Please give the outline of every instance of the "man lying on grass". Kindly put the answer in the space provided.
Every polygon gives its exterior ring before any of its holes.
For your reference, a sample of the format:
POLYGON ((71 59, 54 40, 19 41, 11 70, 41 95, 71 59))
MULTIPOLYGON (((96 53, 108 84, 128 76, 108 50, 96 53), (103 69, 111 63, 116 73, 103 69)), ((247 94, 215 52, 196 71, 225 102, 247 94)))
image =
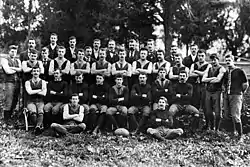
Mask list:
POLYGON ((163 141, 166 139, 174 139, 182 135, 183 134, 183 130, 180 128, 176 129, 172 129, 168 128, 171 126, 171 121, 168 120, 168 112, 167 114, 168 108, 168 103, 166 98, 162 96, 162 97, 159 98, 158 103, 158 108, 155 110, 150 114, 149 125, 150 128, 147 129, 147 133, 151 135, 153 137, 159 140, 163 141))
POLYGON ((57 134, 58 135, 66 135, 69 133, 79 133, 85 130, 86 126, 84 123, 82 123, 84 116, 84 110, 83 106, 79 105, 79 98, 78 94, 72 94, 71 98, 71 102, 63 107, 63 118, 64 122, 63 125, 57 123, 53 123, 52 122, 51 127, 57 134))

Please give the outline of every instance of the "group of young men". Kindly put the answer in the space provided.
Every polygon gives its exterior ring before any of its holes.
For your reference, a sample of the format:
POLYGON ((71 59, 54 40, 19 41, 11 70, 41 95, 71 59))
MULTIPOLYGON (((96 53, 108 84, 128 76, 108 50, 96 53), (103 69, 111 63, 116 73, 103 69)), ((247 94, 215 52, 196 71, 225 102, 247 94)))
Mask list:
POLYGON ((16 106, 20 92, 20 84, 24 89, 23 96, 24 106, 29 112, 29 119, 35 126, 35 133, 40 134, 44 128, 52 128, 59 134, 77 133, 86 130, 96 135, 105 127, 115 130, 119 128, 125 128, 134 133, 145 132, 160 140, 175 138, 183 134, 183 130, 174 126, 174 118, 180 114, 191 114, 193 119, 190 126, 193 131, 199 129, 199 119, 201 111, 205 114, 206 124, 203 130, 212 130, 219 131, 222 117, 231 118, 235 130, 241 140, 242 136, 241 111, 243 94, 248 89, 248 82, 245 72, 234 65, 234 58, 231 54, 225 57, 227 67, 220 66, 217 53, 210 55, 211 62, 206 61, 206 51, 198 48, 196 44, 191 45, 191 55, 183 58, 176 45, 171 45, 171 55, 166 55, 163 50, 154 50, 154 40, 148 40, 145 48, 136 49, 136 39, 129 40, 128 49, 124 47, 117 49, 115 40, 109 40, 107 48, 101 48, 101 40, 95 39, 92 47, 87 45, 84 49, 76 47, 77 41, 75 37, 69 37, 69 48, 57 45, 58 35, 53 33, 50 37, 50 44, 42 48, 41 55, 36 49, 36 43, 34 39, 29 39, 27 51, 22 52, 17 58, 17 46, 10 45, 8 57, 1 59, 0 68, 0 89, 1 99, 5 122, 8 123, 12 113, 16 106), (224 102, 224 115, 222 111, 222 93, 224 102))

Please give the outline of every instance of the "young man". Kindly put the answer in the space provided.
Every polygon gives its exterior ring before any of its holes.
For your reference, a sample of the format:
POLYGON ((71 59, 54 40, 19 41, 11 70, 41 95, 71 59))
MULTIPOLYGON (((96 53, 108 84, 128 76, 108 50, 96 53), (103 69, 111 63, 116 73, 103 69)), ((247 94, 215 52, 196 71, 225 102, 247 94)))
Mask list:
POLYGON ((57 51, 58 47, 57 43, 58 39, 58 35, 55 33, 51 33, 50 38, 50 44, 46 47, 49 48, 49 58, 54 59, 59 55, 57 55, 58 53, 57 51))
POLYGON ((63 106, 63 124, 53 123, 51 124, 51 128, 59 135, 66 135, 70 133, 79 133, 85 130, 86 129, 86 125, 83 123, 82 122, 84 118, 84 107, 78 104, 79 100, 79 96, 76 94, 72 94, 70 101, 71 102, 63 106))
POLYGON ((43 80, 39 77, 40 73, 40 68, 36 66, 32 68, 32 78, 29 80, 25 82, 25 89, 27 93, 27 108, 30 114, 30 118, 33 125, 35 125, 35 134, 37 134, 37 135, 41 133, 43 122, 43 118, 44 110, 43 112, 44 104, 44 97, 46 96, 47 90, 47 86, 46 81, 43 80))
POLYGON ((224 105, 225 115, 228 119, 230 114, 232 116, 232 120, 234 127, 234 131, 235 129, 238 133, 239 140, 242 142, 243 140, 243 136, 242 138, 243 132, 242 127, 241 116, 241 112, 243 100, 243 94, 246 92, 249 85, 248 82, 246 75, 244 71, 238 67, 235 66, 234 61, 234 57, 231 55, 227 55, 225 58, 226 63, 227 67, 227 70, 225 74, 225 84, 224 103, 224 105))
POLYGON ((147 83, 147 75, 144 73, 140 73, 139 76, 139 84, 135 84, 132 86, 131 95, 131 104, 130 102, 131 107, 128 110, 128 118, 130 131, 131 130, 137 129, 135 131, 135 133, 137 133, 142 130, 142 129, 148 118, 151 110, 150 108, 150 104, 152 100, 151 90, 151 86, 148 84, 147 83), (140 110, 142 114, 142 117, 139 122, 139 125, 135 117, 135 114, 139 112, 140 110))
POLYGON ((132 72, 132 68, 131 63, 130 65, 127 61, 126 63, 126 51, 120 49, 118 53, 119 59, 119 61, 113 64, 112 65, 112 70, 111 72, 113 76, 116 76, 118 74, 123 76, 123 79, 124 83, 122 83, 126 86, 129 86, 129 79, 131 78, 132 72))
POLYGON ((178 83, 179 79, 179 75, 180 71, 184 70, 184 72, 185 70, 188 75, 189 73, 189 69, 185 66, 182 64, 182 55, 179 53, 175 55, 175 65, 170 68, 169 77, 169 78, 173 84, 178 83))
POLYGON ((151 63, 155 63, 157 60, 157 58, 155 48, 155 41, 152 39, 148 39, 147 44, 148 53, 147 60, 151 62, 151 63))
POLYGON ((138 77, 140 73, 144 73, 148 75, 147 77, 149 77, 147 81, 149 83, 151 83, 150 76, 152 72, 152 62, 148 61, 147 58, 148 54, 148 50, 144 48, 140 49, 140 59, 136 61, 133 62, 132 67, 132 84, 134 84, 138 83, 138 77))
POLYGON ((107 54, 106 52, 107 57, 106 55, 106 60, 112 64, 116 63, 119 59, 116 49, 116 44, 114 40, 109 40, 108 45, 107 54))
POLYGON ((58 57, 57 57, 53 60, 50 62, 49 69, 49 74, 50 76, 54 75, 54 74, 55 69, 60 69, 61 73, 62 73, 62 78, 63 80, 68 82, 69 84, 70 80, 70 74, 69 76, 70 68, 70 61, 68 60, 64 57, 66 52, 66 50, 64 46, 59 46, 57 51, 58 57))
POLYGON ((93 44, 93 55, 92 55, 95 60, 98 60, 100 48, 101 46, 101 40, 99 39, 94 39, 93 44))
POLYGON ((199 111, 195 107, 191 105, 191 101, 193 92, 193 88, 191 84, 186 82, 188 78, 188 74, 185 70, 181 70, 179 74, 179 82, 173 85, 172 104, 169 109, 169 119, 172 125, 173 125, 173 117, 179 112, 181 112, 182 116, 184 114, 188 114, 193 115, 193 119, 191 127, 193 131, 194 130, 198 129, 199 125, 199 111))
POLYGON ((76 38, 75 36, 71 36, 70 38, 69 36, 69 48, 66 49, 66 51, 65 58, 71 62, 69 63, 74 63, 77 59, 77 51, 76 44, 77 40, 76 42, 76 38))
MULTIPOLYGON (((97 74, 105 75, 104 76, 105 78, 108 83, 110 82, 111 68, 111 64, 107 61, 106 60, 106 50, 103 48, 101 48, 99 54, 99 59, 98 61, 93 63, 91 68, 91 72, 92 76, 95 76, 97 74)), ((93 78, 95 77, 91 77, 93 78)))
POLYGON ((51 59, 49 57, 49 49, 47 47, 43 47, 42 49, 41 56, 44 69, 44 73, 45 74, 41 75, 41 78, 48 82, 48 81, 52 80, 51 76, 49 76, 49 67, 51 59))
POLYGON ((191 65, 190 71, 189 78, 187 82, 191 83, 193 86, 193 90, 192 105, 196 107, 197 109, 202 110, 205 112, 205 85, 202 81, 202 78, 205 73, 211 66, 208 62, 205 61, 206 55, 206 51, 202 49, 200 49, 197 54, 198 60, 199 61, 191 65))
POLYGON ((113 86, 111 88, 109 92, 109 106, 110 106, 107 110, 106 114, 108 118, 112 123, 114 127, 114 129, 116 129, 120 127, 122 128, 126 128, 127 120, 127 108, 129 97, 129 91, 127 87, 123 85, 123 76, 118 74, 117 73, 115 80, 116 84, 113 86), (114 115, 118 113, 118 119, 119 125, 117 122, 114 116, 114 115))
POLYGON ((170 55, 165 57, 165 60, 169 62, 170 62, 171 66, 171 67, 175 65, 175 56, 178 52, 178 46, 174 44, 172 45, 171 46, 170 51, 170 55))
POLYGON ((220 122, 222 117, 221 104, 221 100, 222 86, 224 73, 226 72, 225 68, 220 65, 218 56, 216 54, 212 54, 210 57, 212 66, 207 70, 203 76, 202 81, 203 82, 207 83, 206 90, 205 106, 206 108, 206 119, 207 117, 206 124, 204 128, 204 129, 208 129, 209 127, 209 122, 211 130, 214 130, 214 118, 215 120, 215 130, 218 131, 220 127, 220 122))
POLYGON ((2 70, 2 79, 4 79, 4 82, 5 88, 3 92, 4 92, 4 107, 3 105, 4 113, 4 119, 7 124, 9 124, 9 121, 11 117, 12 113, 16 106, 18 101, 18 99, 20 92, 20 79, 18 76, 18 74, 22 71, 21 66, 21 61, 16 57, 17 55, 17 49, 18 47, 14 45, 10 45, 12 46, 9 46, 9 53, 7 58, 2 58, 1 62, 2 70))
POLYGON ((89 97, 89 102, 90 106, 89 111, 90 112, 89 119, 90 123, 92 123, 90 129, 93 129, 94 127, 93 134, 93 135, 97 135, 97 134, 99 130, 102 126, 104 122, 105 114, 106 114, 108 101, 109 89, 108 85, 104 83, 104 75, 100 74, 96 74, 96 83, 90 86, 89 97))
POLYGON ((174 139, 182 135, 183 134, 183 130, 181 128, 175 129, 170 129, 170 122, 168 119, 168 102, 166 98, 164 97, 160 97, 158 101, 158 107, 150 114, 150 118, 148 123, 148 127, 151 127, 147 129, 147 133, 151 135, 153 137, 161 141, 163 141, 166 139, 174 139))
POLYGON ((155 53, 157 54, 158 61, 153 64, 152 77, 152 79, 153 81, 157 79, 158 70, 161 68, 165 68, 165 69, 168 75, 170 68, 171 64, 167 61, 165 59, 165 55, 163 50, 159 50, 155 53))
MULTIPOLYGON (((167 73, 165 68, 161 67, 158 71, 158 76, 154 83, 153 82, 152 89, 153 110, 156 110, 158 106, 158 99, 161 97, 165 97, 167 99, 171 100, 172 92, 172 84, 170 80, 166 79, 166 77, 167 73)), ((171 102, 170 103, 171 105, 171 102)))
POLYGON ((131 64, 135 61, 139 59, 139 52, 140 51, 136 50, 136 40, 134 39, 130 39, 129 42, 129 51, 128 49, 126 56, 127 54, 126 59, 126 61, 131 64))
POLYGON ((68 99, 68 91, 67 82, 62 80, 62 71, 61 73, 60 69, 55 69, 54 72, 54 80, 50 81, 47 86, 47 94, 46 99, 47 103, 44 108, 45 123, 45 127, 56 121, 58 122, 62 121, 60 119, 60 107, 64 104, 62 103, 66 103, 68 99))
POLYGON ((73 81, 75 77, 73 76, 82 75, 85 77, 83 78, 89 78, 90 70, 90 64, 88 62, 84 61, 84 50, 82 49, 78 49, 77 54, 77 61, 75 61, 75 62, 71 64, 70 73, 72 77, 73 81))
POLYGON ((196 44, 192 44, 191 47, 191 54, 183 59, 183 65, 184 65, 190 69, 191 65, 197 62, 198 62, 197 51, 198 53, 198 46, 196 44))
POLYGON ((21 53, 20 54, 20 60, 21 62, 29 60, 30 52, 31 49, 35 49, 36 45, 36 43, 35 39, 31 38, 28 40, 28 49, 21 53))

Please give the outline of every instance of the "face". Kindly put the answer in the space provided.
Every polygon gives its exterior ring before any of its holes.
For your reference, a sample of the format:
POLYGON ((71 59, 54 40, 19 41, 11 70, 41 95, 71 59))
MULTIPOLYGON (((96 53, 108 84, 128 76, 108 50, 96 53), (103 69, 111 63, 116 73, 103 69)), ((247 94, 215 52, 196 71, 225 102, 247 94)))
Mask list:
POLYGON ((193 45, 192 47, 191 45, 191 53, 192 55, 196 55, 198 50, 198 46, 197 45, 193 45))
POLYGON ((166 71, 162 70, 161 71, 160 70, 158 74, 160 79, 165 79, 166 77, 166 71))
POLYGON ((154 48, 154 41, 150 41, 148 42, 147 43, 147 47, 149 51, 152 51, 154 48))
POLYGON ((147 76, 143 74, 140 74, 139 77, 139 83, 142 84, 146 84, 147 78, 147 76))
POLYGON ((98 50, 100 48, 101 44, 102 43, 98 40, 95 40, 97 41, 94 41, 93 45, 94 49, 98 50))
POLYGON ((93 55, 92 54, 92 49, 91 48, 87 48, 85 51, 87 56, 93 55))
POLYGON ((99 53, 99 57, 102 61, 103 60, 106 58, 106 52, 103 50, 102 49, 99 53))
POLYGON ((32 74, 34 77, 38 77, 40 74, 40 70, 41 69, 37 68, 32 70, 32 74))
POLYGON ((61 77, 61 72, 59 70, 55 70, 57 71, 54 71, 54 78, 56 79, 60 79, 61 77))
POLYGON ((115 48, 115 41, 109 41, 108 46, 108 47, 110 50, 114 50, 115 48))
POLYGON ((37 54, 31 53, 29 57, 31 61, 36 61, 38 56, 37 54))
POLYGON ((135 46, 135 44, 134 40, 130 42, 129 43, 129 48, 130 50, 134 50, 135 46))
POLYGON ((182 59, 181 58, 180 56, 175 56, 175 63, 177 64, 181 64, 182 59))
POLYGON ((56 35, 51 35, 50 38, 51 43, 55 44, 56 43, 58 39, 56 35))
POLYGON ((47 59, 49 55, 49 51, 47 49, 45 50, 44 50, 41 52, 42 58, 47 59))
POLYGON ((179 82, 181 83, 185 83, 187 79, 187 74, 185 73, 180 73, 179 76, 179 82))
POLYGON ((71 39, 69 42, 70 47, 73 48, 75 47, 76 43, 76 39, 71 39))
POLYGON ((175 55, 177 53, 178 47, 176 46, 172 46, 170 51, 172 55, 175 55))
POLYGON ((163 61, 164 59, 164 53, 162 52, 157 52, 157 57, 159 61, 163 61))
POLYGON ((146 60, 148 53, 146 50, 141 50, 140 53, 140 59, 142 60, 146 60))
POLYGON ((71 101, 72 105, 76 106, 77 104, 78 106, 79 101, 79 97, 77 96, 72 96, 71 101))
POLYGON ((17 49, 10 49, 9 54, 11 58, 12 58, 16 57, 17 53, 17 49))
POLYGON ((124 60, 126 56, 126 52, 124 51, 120 51, 118 56, 119 56, 120 61, 121 60, 124 60))
POLYGON ((226 59, 225 57, 226 64, 229 68, 230 67, 234 66, 234 61, 232 57, 227 57, 226 59))
POLYGON ((215 58, 211 60, 211 64, 214 66, 217 66, 219 64, 219 60, 216 58, 215 58))
POLYGON ((123 78, 116 78, 115 81, 117 86, 120 87, 121 87, 123 82, 123 78))
POLYGON ((81 75, 77 76, 75 76, 75 79, 77 83, 82 83, 83 81, 83 76, 81 75))
POLYGON ((64 49, 58 49, 58 56, 59 58, 63 58, 65 54, 66 50, 64 49))
POLYGON ((205 53, 198 53, 198 61, 200 62, 204 62, 205 61, 205 57, 206 57, 205 53))
POLYGON ((78 60, 83 60, 85 54, 83 53, 85 52, 78 51, 77 58, 78 56, 78 60))
POLYGON ((36 45, 36 44, 35 40, 29 40, 28 43, 28 48, 31 49, 35 49, 36 45))
POLYGON ((160 99, 159 98, 158 104, 158 108, 161 109, 165 109, 167 105, 168 104, 164 101, 166 100, 160 99))
POLYGON ((104 80, 104 77, 102 76, 97 75, 96 78, 96 83, 99 84, 103 84, 104 80))

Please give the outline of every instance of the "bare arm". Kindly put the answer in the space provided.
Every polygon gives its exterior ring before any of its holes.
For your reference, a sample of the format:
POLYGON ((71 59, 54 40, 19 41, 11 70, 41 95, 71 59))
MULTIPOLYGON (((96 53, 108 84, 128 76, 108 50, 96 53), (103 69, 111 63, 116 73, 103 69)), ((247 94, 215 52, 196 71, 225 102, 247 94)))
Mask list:
POLYGON ((22 70, 22 65, 20 60, 18 59, 17 58, 18 63, 18 67, 9 67, 12 69, 17 72, 21 72, 22 70))
POLYGON ((221 81, 224 75, 224 74, 226 71, 224 67, 221 67, 219 71, 219 73, 217 77, 210 81, 210 83, 217 83, 221 81))
POLYGON ((84 110, 83 106, 80 106, 79 113, 77 117, 76 117, 72 119, 78 122, 82 122, 84 117, 84 110))
POLYGON ((22 68, 24 73, 28 73, 31 72, 32 68, 28 67, 27 65, 27 61, 23 61, 22 64, 22 68))
POLYGON ((69 108, 67 103, 63 108, 63 119, 66 120, 74 119, 74 118, 78 117, 78 114, 71 114, 73 115, 69 114, 69 108))
POLYGON ((39 92, 38 93, 39 95, 46 96, 47 90, 47 84, 43 79, 42 82, 42 90, 39 92))
POLYGON ((70 70, 70 61, 66 60, 67 61, 66 66, 62 71, 63 74, 69 74, 70 70))
POLYGON ((2 59, 1 63, 4 70, 7 74, 14 74, 17 72, 9 67, 7 59, 3 58, 2 59))
POLYGON ((72 75, 76 75, 76 71, 74 65, 74 63, 72 63, 70 69, 70 74, 72 75))
POLYGON ((29 80, 25 82, 25 88, 28 94, 31 95, 37 94, 42 91, 41 89, 33 90, 32 89, 30 85, 30 81, 29 80))
POLYGON ((51 75, 51 77, 54 73, 54 60, 51 60, 49 66, 49 75, 51 75))
MULTIPOLYGON (((194 68, 194 64, 192 64, 190 68, 190 72, 189 76, 192 77, 198 77, 199 75, 195 72, 193 71, 195 71, 194 68)), ((196 71, 197 71, 197 70, 196 69, 196 71)))
POLYGON ((157 74, 158 73, 158 69, 156 69, 156 67, 157 63, 154 63, 153 66, 152 74, 153 73, 157 74))
POLYGON ((205 72, 202 78, 202 82, 209 82, 216 78, 217 77, 212 77, 208 78, 208 73, 210 68, 208 68, 205 72))
POLYGON ((173 72, 173 67, 170 67, 169 78, 170 79, 178 79, 180 77, 178 75, 174 75, 173 72))
POLYGON ((105 69, 97 70, 96 67, 96 62, 92 64, 91 73, 92 74, 96 74, 103 73, 107 70, 105 69))
POLYGON ((113 65, 112 63, 111 73, 112 75, 123 74, 124 70, 116 70, 116 66, 115 68, 116 63, 114 63, 113 65))
POLYGON ((136 69, 137 63, 135 60, 132 64, 132 74, 134 75, 138 75, 139 73, 140 72, 136 69))
POLYGON ((152 63, 150 61, 148 68, 146 69, 138 69, 138 71, 143 73, 150 74, 152 73, 152 63))
POLYGON ((42 61, 38 61, 39 66, 40 70, 40 74, 44 74, 44 69, 42 61))

